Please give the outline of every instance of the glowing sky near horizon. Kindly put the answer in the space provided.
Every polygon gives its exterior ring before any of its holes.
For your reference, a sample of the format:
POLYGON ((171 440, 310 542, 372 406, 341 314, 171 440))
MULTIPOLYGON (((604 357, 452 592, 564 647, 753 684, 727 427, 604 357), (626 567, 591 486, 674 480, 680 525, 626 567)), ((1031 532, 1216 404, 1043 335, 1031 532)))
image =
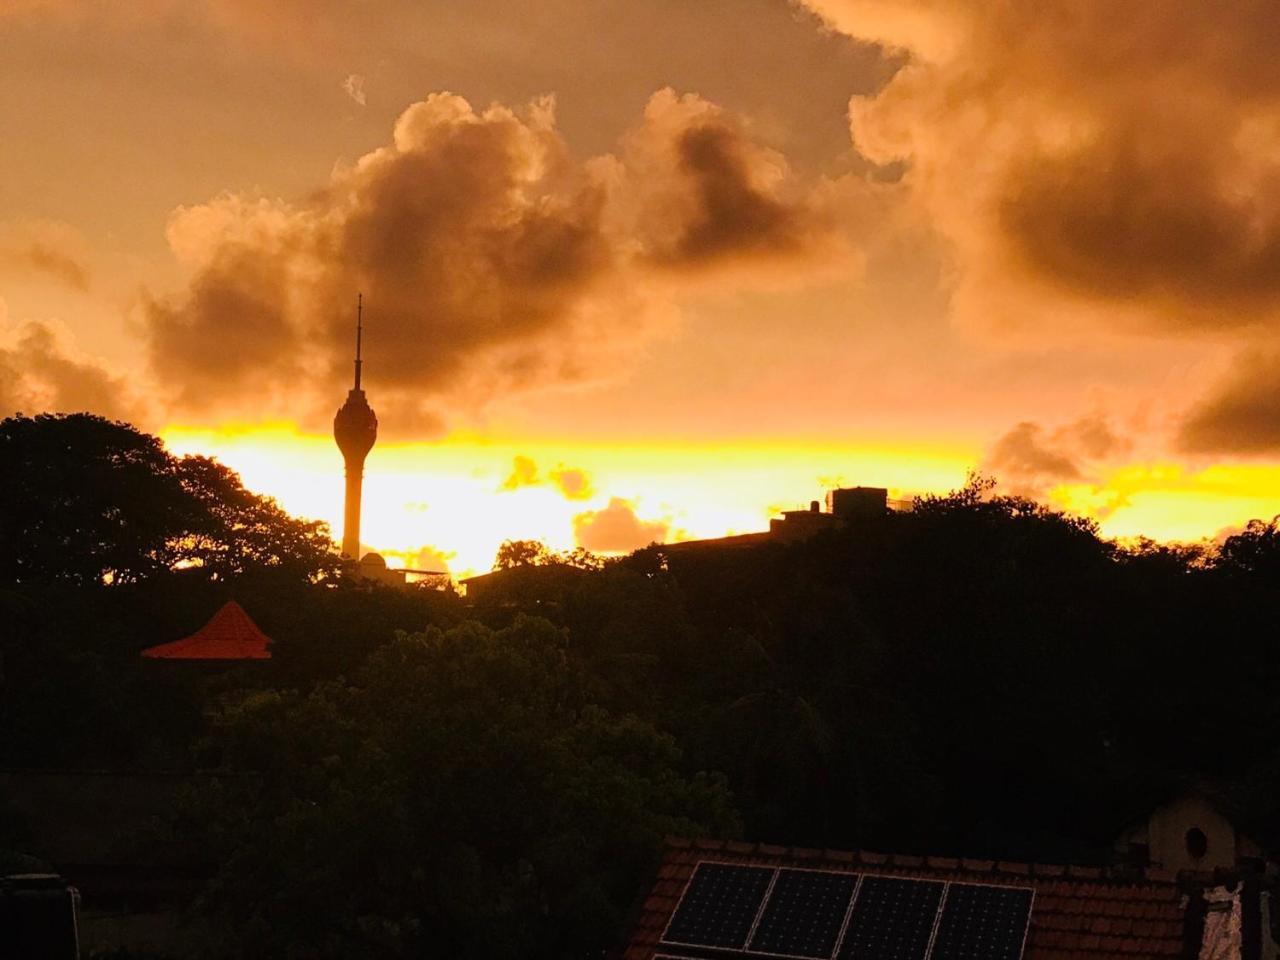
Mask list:
MULTIPOLYGON (((573 520, 608 508, 611 501, 621 500, 640 522, 662 525, 649 539, 672 541, 758 531, 783 509, 806 509, 811 499, 822 499, 826 487, 875 477, 897 497, 913 490, 945 488, 963 483, 968 460, 963 450, 945 448, 902 450, 773 444, 709 447, 686 444, 584 445, 575 442, 459 437, 436 444, 377 444, 366 465, 362 532, 366 547, 383 553, 393 565, 424 568, 443 560, 452 572, 460 575, 488 570, 503 539, 537 539, 560 551, 578 546, 573 520), (580 471, 590 482, 585 496, 567 498, 551 477, 559 468, 580 471), (518 456, 538 469, 518 485, 511 483, 518 456)), ((340 456, 329 437, 303 435, 285 424, 266 430, 170 428, 162 436, 173 453, 211 453, 240 472, 248 487, 274 495, 290 512, 327 521, 336 534, 341 528, 343 486, 340 456)), ((601 552, 618 553, 649 542, 623 540, 601 552)))
POLYGON ((22 0, 0 5, 0 127, 19 148, 0 155, 0 413, 93 410, 162 434, 175 451, 215 454, 292 511, 340 525, 342 479, 329 425, 349 386, 352 307, 358 290, 366 302, 366 386, 382 427, 368 466, 364 539, 398 563, 481 571, 506 537, 627 550, 658 534, 672 539, 763 529, 777 506, 802 506, 836 482, 886 486, 895 493, 946 492, 978 468, 1012 491, 1097 518, 1108 536, 1198 540, 1280 512, 1280 144, 1280 22, 1267 0, 1117 5, 1106 0, 995 4, 974 0, 476 0, 472 2, 171 0, 22 0), (555 471, 577 472, 579 487, 558 485, 555 471))
MULTIPOLYGON (((390 565, 421 569, 446 569, 458 577, 488 570, 503 539, 536 539, 559 551, 579 546, 574 520, 609 508, 610 501, 622 500, 640 522, 662 526, 649 538, 667 542, 763 530, 781 510, 802 509, 836 485, 888 486, 892 499, 958 488, 974 465, 977 450, 946 446, 882 448, 774 443, 714 447, 685 444, 585 445, 572 441, 454 437, 438 443, 376 445, 366 465, 363 530, 365 547, 383 553, 390 565), (566 468, 581 472, 588 480, 587 496, 569 499, 554 483, 553 473, 566 468), (511 482, 518 457, 535 466, 537 471, 518 485, 511 482)), ((1125 467, 1100 486, 1061 485, 1047 499, 1056 507, 1102 518, 1103 535, 1124 538, 1146 535, 1162 539, 1199 540, 1236 525, 1239 516, 1263 516, 1272 506, 1280 468, 1213 468, 1194 475, 1172 466, 1125 467)), ((341 458, 329 437, 303 434, 288 424, 268 427, 170 428, 162 436, 174 454, 210 453, 237 470, 250 488, 274 496, 292 513, 328 522, 336 537, 341 529, 343 487, 341 458)), ((619 553, 649 541, 626 539, 601 552, 619 553)))

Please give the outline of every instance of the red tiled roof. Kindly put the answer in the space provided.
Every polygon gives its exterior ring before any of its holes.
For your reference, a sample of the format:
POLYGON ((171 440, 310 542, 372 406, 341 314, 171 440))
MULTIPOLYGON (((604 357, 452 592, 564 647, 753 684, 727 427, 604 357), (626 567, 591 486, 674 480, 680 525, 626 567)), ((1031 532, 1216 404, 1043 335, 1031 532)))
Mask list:
POLYGON ((642 906, 622 956, 626 960, 653 960, 659 940, 697 863, 701 860, 768 866, 790 866, 905 877, 1032 887, 1035 892, 1025 954, 1026 960, 1155 960, 1180 956, 1184 949, 1184 912, 1174 874, 1149 869, 1140 877, 1114 875, 1101 868, 1063 866, 791 848, 755 844, 671 838, 653 886, 642 906))
POLYGON ((147 658, 191 660, 227 660, 268 659, 272 656, 267 648, 271 641, 257 626, 237 602, 231 599, 197 632, 185 638, 145 649, 141 655, 147 658))

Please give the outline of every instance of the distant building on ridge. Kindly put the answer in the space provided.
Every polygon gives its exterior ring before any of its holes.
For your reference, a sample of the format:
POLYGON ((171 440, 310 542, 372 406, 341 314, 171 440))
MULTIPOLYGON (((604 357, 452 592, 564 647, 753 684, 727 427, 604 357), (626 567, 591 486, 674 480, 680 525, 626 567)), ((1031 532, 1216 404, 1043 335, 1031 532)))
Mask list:
POLYGON ((771 518, 768 531, 666 544, 662 549, 669 553, 684 553, 705 550, 744 548, 769 543, 792 543, 805 540, 824 530, 855 524, 906 507, 906 501, 889 501, 887 488, 857 486, 830 490, 827 494, 825 512, 820 501, 812 500, 808 510, 783 510, 781 518, 771 518))

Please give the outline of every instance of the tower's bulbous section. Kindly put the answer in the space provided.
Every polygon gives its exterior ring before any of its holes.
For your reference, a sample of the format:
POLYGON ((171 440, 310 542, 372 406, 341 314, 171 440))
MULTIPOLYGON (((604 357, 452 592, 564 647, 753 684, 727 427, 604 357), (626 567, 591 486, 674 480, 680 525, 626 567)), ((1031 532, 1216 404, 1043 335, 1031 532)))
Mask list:
POLYGON ((377 417, 368 403, 363 390, 354 389, 349 392, 347 400, 337 412, 334 421, 334 434, 336 442, 346 461, 361 463, 375 444, 377 433, 377 417))

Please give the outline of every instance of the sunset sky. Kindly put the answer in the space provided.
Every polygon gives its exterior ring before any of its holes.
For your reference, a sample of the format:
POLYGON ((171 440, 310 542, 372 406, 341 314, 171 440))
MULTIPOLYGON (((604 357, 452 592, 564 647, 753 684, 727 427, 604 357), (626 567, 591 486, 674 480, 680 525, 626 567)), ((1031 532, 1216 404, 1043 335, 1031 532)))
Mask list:
POLYGON ((888 486, 896 497, 957 487, 972 468, 998 476, 1003 488, 1096 517, 1107 534, 1197 540, 1280 512, 1280 172, 1280 22, 1272 0, 1114 2, 1098 0, 578 0, 431 2, 399 0, 0 1, 0 413, 93 410, 159 433, 174 451, 213 453, 292 511, 340 525, 343 476, 330 424, 350 385, 355 294, 365 301, 365 387, 381 425, 366 468, 364 542, 400 564, 484 571, 504 537, 617 553, 657 541, 763 529, 774 510, 797 508, 837 484, 888 486))

